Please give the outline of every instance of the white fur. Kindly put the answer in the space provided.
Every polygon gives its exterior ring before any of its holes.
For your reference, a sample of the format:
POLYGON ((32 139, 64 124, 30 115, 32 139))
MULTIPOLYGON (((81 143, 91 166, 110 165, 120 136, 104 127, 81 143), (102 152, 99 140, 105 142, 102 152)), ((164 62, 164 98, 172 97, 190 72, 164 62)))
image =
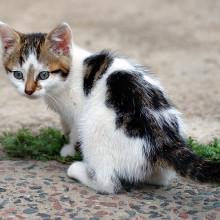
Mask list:
MULTIPOLYGON (((106 99, 106 81, 108 76, 115 71, 126 70, 131 71, 135 70, 135 66, 125 59, 121 58, 115 58, 113 62, 101 79, 99 79, 89 96, 84 96, 83 85, 83 62, 91 53, 80 48, 72 43, 72 67, 69 75, 66 81, 62 81, 59 77, 51 77, 41 82, 42 90, 34 95, 37 97, 43 97, 48 106, 60 115, 64 133, 68 136, 70 143, 62 148, 60 156, 75 155, 74 144, 79 140, 82 144, 81 148, 84 158, 84 162, 76 162, 71 165, 67 172, 68 176, 77 179, 84 184, 91 188, 102 192, 113 193, 120 189, 120 178, 135 182, 144 181, 150 183, 162 185, 167 184, 169 180, 174 177, 175 172, 169 169, 158 167, 152 167, 148 159, 152 149, 151 144, 145 139, 129 137, 125 134, 123 129, 116 128, 115 119, 116 121, 116 114, 114 110, 107 107, 105 103, 106 99), (143 152, 143 146, 145 146, 145 152, 143 152)), ((21 68, 15 70, 24 72, 25 81, 17 80, 10 73, 9 77, 12 82, 18 89, 21 94, 24 94, 25 83, 30 65, 33 65, 37 72, 45 71, 44 66, 39 63, 34 54, 30 53, 29 57, 21 68)), ((159 123, 161 116, 169 123, 171 116, 175 115, 180 120, 180 113, 175 109, 170 109, 162 112, 151 112, 159 123)), ((148 75, 143 78, 155 87, 162 89, 159 83, 148 75)), ((57 35, 55 34, 54 39, 59 40, 57 35)))
MULTIPOLYGON (((35 68, 36 73, 40 73, 42 71, 46 71, 44 66, 40 63, 39 62, 36 57, 36 53, 35 55, 34 53, 30 51, 28 57, 28 59, 24 62, 22 66, 21 71, 27 73, 30 67, 33 66, 34 70, 35 68)), ((37 76, 36 74, 35 77, 37 76)))
MULTIPOLYGON (((115 111, 109 108, 105 105, 106 95, 106 78, 113 72, 119 70, 133 70, 133 66, 125 60, 117 57, 114 62, 102 78, 102 79, 98 81, 90 96, 86 99, 82 97, 84 105, 83 105, 81 114, 78 115, 78 126, 80 137, 80 141, 83 143, 81 147, 84 158, 84 162, 78 163, 73 163, 69 168, 67 174, 71 177, 77 179, 84 184, 94 189, 102 192, 113 193, 116 187, 121 188, 115 185, 118 183, 118 177, 123 178, 132 182, 146 181, 152 183, 162 185, 167 184, 174 176, 174 171, 164 169, 159 172, 160 168, 152 168, 147 159, 147 157, 151 150, 151 145, 144 140, 136 138, 127 137, 122 129, 116 129, 115 121, 116 115, 115 111), (95 171, 95 178, 89 178, 89 170, 91 169, 95 171), (147 151, 147 155, 143 155, 142 148, 145 144, 147 151)), ((159 85, 156 81, 154 85, 159 85)), ((153 82, 152 78, 149 82, 153 82)))
MULTIPOLYGON (((83 162, 73 163, 69 168, 67 174, 71 177, 77 179, 84 184, 98 191, 110 193, 114 193, 116 189, 120 189, 119 177, 134 182, 145 182, 162 185, 167 184, 174 176, 174 172, 170 170, 159 168, 152 168, 147 158, 151 151, 151 145, 144 139, 127 137, 122 129, 116 129, 115 121, 116 115, 115 111, 107 107, 105 103, 106 97, 106 79, 112 72, 120 70, 135 70, 133 66, 126 60, 121 58, 116 58, 103 77, 99 80, 89 96, 85 98, 83 90, 83 62, 85 58, 92 54, 77 47, 73 47, 73 66, 66 82, 60 82, 59 78, 48 79, 42 82, 44 92, 43 96, 48 106, 60 115, 63 127, 64 133, 69 136, 70 143, 62 148, 60 156, 75 155, 74 145, 79 139, 82 143, 81 147, 84 158, 83 162), (95 178, 90 178, 91 170, 95 170, 95 178), (143 145, 145 145, 146 153, 142 152, 143 145)), ((171 114, 179 115, 176 109, 169 109, 167 112, 153 113, 159 122, 162 115, 168 121, 171 114)), ((37 65, 35 58, 31 55, 25 64, 23 69, 27 70, 30 65, 37 65)), ((145 77, 145 80, 157 87, 160 85, 150 77, 145 77)))

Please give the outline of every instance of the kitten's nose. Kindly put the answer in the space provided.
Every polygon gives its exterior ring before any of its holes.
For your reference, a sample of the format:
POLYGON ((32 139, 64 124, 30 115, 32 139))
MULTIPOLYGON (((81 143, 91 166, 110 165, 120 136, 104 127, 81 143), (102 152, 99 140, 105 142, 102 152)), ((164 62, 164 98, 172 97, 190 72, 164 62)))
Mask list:
POLYGON ((34 91, 33 89, 29 90, 25 89, 25 93, 29 95, 31 95, 35 92, 34 91))

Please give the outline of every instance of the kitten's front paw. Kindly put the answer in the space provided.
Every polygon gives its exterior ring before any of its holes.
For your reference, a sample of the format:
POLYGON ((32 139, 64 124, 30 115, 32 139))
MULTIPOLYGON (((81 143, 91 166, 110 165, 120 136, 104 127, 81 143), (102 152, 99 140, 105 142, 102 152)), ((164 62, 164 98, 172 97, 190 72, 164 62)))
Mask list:
POLYGON ((88 178, 87 175, 86 167, 84 163, 82 162, 75 162, 71 165, 70 166, 67 171, 67 175, 72 178, 77 179, 80 181, 82 181, 88 178))
POLYGON ((65 157, 69 155, 70 156, 74 156, 75 154, 75 150, 73 145, 71 144, 66 144, 68 145, 64 145, 61 150, 60 153, 61 156, 64 157, 65 157))

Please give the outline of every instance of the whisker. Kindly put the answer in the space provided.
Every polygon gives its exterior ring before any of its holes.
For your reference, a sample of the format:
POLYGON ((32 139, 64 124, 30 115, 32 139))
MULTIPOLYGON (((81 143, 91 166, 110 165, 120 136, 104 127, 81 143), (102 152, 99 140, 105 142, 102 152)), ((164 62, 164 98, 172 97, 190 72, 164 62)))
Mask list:
POLYGON ((48 93, 46 93, 48 97, 54 100, 59 108, 61 109, 61 107, 66 110, 69 115, 71 111, 71 110, 66 104, 66 102, 64 100, 57 97, 52 94, 48 93))
POLYGON ((48 94, 45 94, 45 98, 47 99, 47 103, 49 107, 51 103, 51 105, 55 108, 53 109, 57 109, 56 103, 58 105, 57 101, 52 97, 48 94), (55 100, 56 104, 54 102, 55 100))

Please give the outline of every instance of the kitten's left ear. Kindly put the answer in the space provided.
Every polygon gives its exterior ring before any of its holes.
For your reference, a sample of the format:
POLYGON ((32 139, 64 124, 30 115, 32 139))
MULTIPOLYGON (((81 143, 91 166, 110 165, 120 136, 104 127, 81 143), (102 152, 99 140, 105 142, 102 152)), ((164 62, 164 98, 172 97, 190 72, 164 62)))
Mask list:
POLYGON ((67 23, 62 23, 62 24, 53 29, 47 36, 47 40, 49 41, 49 47, 58 55, 67 55, 70 51, 72 47, 72 33, 71 29, 67 23))
POLYGON ((5 53, 6 53, 10 50, 14 48, 20 43, 20 39, 22 36, 22 34, 10 28, 9 26, 2 22, 0 22, 0 37, 2 44, 4 54, 5 53))

